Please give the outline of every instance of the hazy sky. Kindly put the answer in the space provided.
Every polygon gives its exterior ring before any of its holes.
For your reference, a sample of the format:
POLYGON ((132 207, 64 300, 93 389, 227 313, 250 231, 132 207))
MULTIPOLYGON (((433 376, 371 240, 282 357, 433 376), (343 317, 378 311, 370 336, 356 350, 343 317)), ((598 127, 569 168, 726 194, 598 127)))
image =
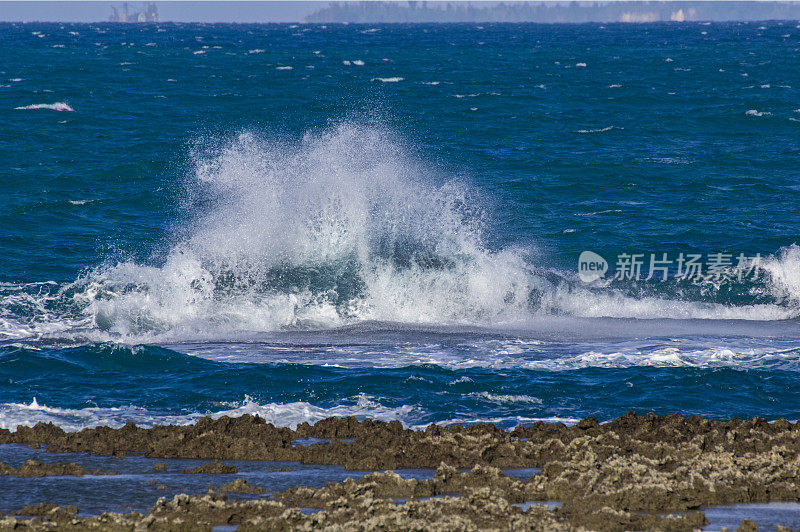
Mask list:
MULTIPOLYGON (((161 1, 156 2, 161 20, 207 22, 298 22, 312 12, 328 5, 328 1, 161 1)), ((102 21, 107 20, 111 12, 111 4, 120 8, 122 1, 6 1, 0 0, 0 21, 52 21, 79 22, 102 21)), ((129 8, 133 11, 140 10, 145 2, 129 1, 129 8)))

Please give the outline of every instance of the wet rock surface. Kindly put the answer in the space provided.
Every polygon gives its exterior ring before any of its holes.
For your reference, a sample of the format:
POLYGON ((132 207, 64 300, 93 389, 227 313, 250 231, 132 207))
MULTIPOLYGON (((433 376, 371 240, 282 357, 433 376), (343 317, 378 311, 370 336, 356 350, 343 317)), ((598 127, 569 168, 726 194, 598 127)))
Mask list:
POLYGON ((235 466, 223 464, 222 462, 214 461, 214 462, 191 468, 182 469, 181 472, 185 474, 234 474, 238 472, 238 470, 235 466))
POLYGON ((239 526, 239 530, 333 529, 364 530, 379 528, 394 530, 421 529, 464 530, 493 529, 694 530, 708 523, 700 507, 738 503, 800 500, 800 426, 781 420, 769 423, 762 419, 717 421, 694 417, 629 414, 603 425, 590 417, 573 426, 539 423, 505 432, 491 425, 429 427, 423 431, 406 430, 397 422, 333 418, 292 429, 273 427, 257 417, 202 419, 195 426, 142 429, 129 424, 120 429, 98 428, 71 434, 47 424, 0 433, 0 442, 47 446, 47 451, 92 453, 113 456, 138 453, 155 458, 202 458, 216 461, 200 468, 226 467, 217 460, 267 460, 342 465, 350 469, 382 470, 404 467, 436 467, 436 475, 430 480, 406 479, 392 472, 376 473, 315 489, 296 487, 259 500, 228 500, 223 492, 255 494, 257 487, 240 478, 206 495, 178 495, 170 500, 162 499, 146 514, 105 514, 92 518, 50 508, 25 519, 10 516, 0 520, 0 530, 13 528, 138 529, 197 530, 225 524, 239 526), (542 472, 527 478, 507 477, 502 468, 541 468, 542 472), (292 446, 292 441, 303 438, 329 439, 306 446, 292 446), (560 507, 550 508, 535 501, 560 501, 560 507), (534 502, 525 511, 516 504, 534 502))
POLYGON ((218 490, 221 493, 257 494, 262 494, 266 491, 259 486, 255 486, 248 483, 246 479, 239 478, 221 486, 218 490))
POLYGON ((37 477, 60 476, 107 475, 114 475, 117 473, 94 470, 87 470, 78 464, 70 463, 57 463, 53 464, 40 462, 35 460, 28 460, 18 468, 14 468, 0 461, 0 475, 7 475, 19 477, 37 477))

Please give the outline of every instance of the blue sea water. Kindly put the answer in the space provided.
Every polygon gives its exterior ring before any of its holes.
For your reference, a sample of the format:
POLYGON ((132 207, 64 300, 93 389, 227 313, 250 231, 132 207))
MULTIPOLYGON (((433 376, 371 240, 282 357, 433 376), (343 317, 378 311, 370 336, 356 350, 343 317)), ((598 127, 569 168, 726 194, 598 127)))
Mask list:
MULTIPOLYGON (((224 461, 238 470, 229 474, 186 474, 181 471, 197 467, 209 461, 186 459, 160 459, 131 456, 125 458, 92 456, 87 453, 45 453, 20 445, 3 445, 0 449, 0 460, 16 468, 29 459, 47 463, 76 463, 90 472, 100 471, 107 474, 96 475, 89 473, 80 477, 67 476, 33 477, 24 478, 8 476, 0 476, 0 510, 12 513, 28 504, 44 500, 65 506, 75 503, 83 515, 97 515, 109 511, 128 513, 133 510, 147 513, 161 496, 170 499, 180 493, 205 493, 210 486, 219 487, 238 478, 244 478, 252 485, 262 487, 266 494, 299 486, 319 488, 330 482, 340 482, 348 478, 358 479, 371 472, 346 470, 340 466, 302 464, 295 462, 224 461), (167 467, 164 471, 153 470, 158 463, 167 467)), ((431 479, 435 471, 430 469, 401 469, 395 471, 404 478, 431 479)), ((539 470, 507 470, 508 475, 529 476, 539 470)), ((254 495, 228 494, 232 498, 243 499, 254 498, 254 495)))
POLYGON ((98 425, 188 423, 203 415, 257 413, 276 425, 292 426, 336 414, 400 420, 407 426, 491 421, 507 427, 542 419, 570 422, 588 414, 606 420, 629 411, 798 419, 800 361, 800 25, 769 23, 554 25, 495 24, 409 25, 0 24, 0 428, 51 420, 71 430, 98 425), (579 255, 590 250, 607 261, 606 276, 588 282, 579 275, 579 255), (703 275, 689 276, 679 258, 699 254, 703 275), (626 269, 624 258, 640 254, 642 272, 626 269), (648 280, 653 257, 670 261, 648 280))

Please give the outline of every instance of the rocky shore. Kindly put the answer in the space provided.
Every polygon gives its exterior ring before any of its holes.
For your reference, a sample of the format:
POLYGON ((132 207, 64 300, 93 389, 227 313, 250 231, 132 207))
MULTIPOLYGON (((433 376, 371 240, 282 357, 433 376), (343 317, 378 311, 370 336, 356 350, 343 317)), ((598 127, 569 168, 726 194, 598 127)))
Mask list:
MULTIPOLYGON (((41 500, 0 519, 0 530, 96 529, 101 530, 203 530, 219 525, 236 525, 240 531, 331 528, 338 530, 477 530, 481 529, 556 530, 588 529, 595 530, 695 530, 708 522, 701 508, 716 505, 778 501, 800 501, 800 424, 762 419, 721 421, 676 415, 659 416, 630 413, 605 424, 588 417, 575 425, 537 423, 507 432, 486 424, 447 427, 431 426, 423 431, 404 429, 400 423, 334 417, 295 429, 273 427, 257 417, 202 419, 192 426, 96 428, 70 434, 51 424, 0 431, 0 442, 46 447, 48 452, 82 452, 119 457, 136 454, 160 459, 187 458, 210 460, 202 472, 233 473, 221 460, 257 460, 339 465, 352 470, 386 470, 402 468, 436 468, 431 480, 406 479, 390 471, 372 473, 356 481, 350 479, 316 489, 299 487, 246 500, 229 499, 225 493, 262 494, 264 489, 240 479, 207 493, 161 498, 149 512, 81 517, 75 507, 54 507, 41 500), (525 478, 506 476, 502 471, 514 468, 539 468, 541 472, 525 478), (307 446, 293 443, 307 437, 323 440, 307 446)), ((62 474, 81 474, 80 470, 66 464, 62 474)), ((753 525, 745 520, 741 526, 747 529, 753 525)))
POLYGON ((95 470, 90 471, 77 464, 51 464, 40 462, 33 460, 28 460, 18 468, 14 468, 0 461, 0 475, 7 475, 26 478, 54 476, 73 476, 96 475, 113 475, 117 473, 95 470))

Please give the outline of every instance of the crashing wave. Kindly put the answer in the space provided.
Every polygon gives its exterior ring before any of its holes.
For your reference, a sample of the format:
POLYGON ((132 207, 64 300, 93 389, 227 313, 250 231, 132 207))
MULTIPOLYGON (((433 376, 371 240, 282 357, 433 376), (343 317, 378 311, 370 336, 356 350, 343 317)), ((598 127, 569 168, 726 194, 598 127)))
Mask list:
MULTIPOLYGON (((281 142, 246 132, 224 142, 198 145, 194 155, 195 170, 187 185, 196 206, 176 244, 154 263, 118 262, 94 268, 69 285, 0 285, 0 340, 49 338, 134 343, 226 339, 246 333, 299 329, 326 329, 367 322, 431 325, 474 325, 488 327, 525 323, 542 316, 707 319, 784 320, 800 316, 800 248, 794 245, 763 261, 764 280, 749 289, 758 293, 748 302, 730 302, 687 296, 684 288, 637 293, 617 284, 598 286, 581 284, 574 273, 546 270, 531 263, 526 250, 512 248, 490 249, 484 242, 485 213, 469 188, 457 181, 442 182, 385 128, 346 123, 307 136, 298 142, 281 142)), ((708 286, 701 289, 711 293, 720 287, 708 286)))

